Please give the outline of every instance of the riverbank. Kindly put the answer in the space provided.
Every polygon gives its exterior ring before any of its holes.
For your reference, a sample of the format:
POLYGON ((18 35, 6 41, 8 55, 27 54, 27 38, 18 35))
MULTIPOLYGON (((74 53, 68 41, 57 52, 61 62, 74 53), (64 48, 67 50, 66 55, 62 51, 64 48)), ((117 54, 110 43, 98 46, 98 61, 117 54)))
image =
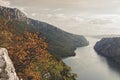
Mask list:
POLYGON ((119 76, 120 74, 111 67, 110 66, 105 58, 98 55, 97 54, 94 50, 93 47, 98 40, 101 40, 98 38, 87 37, 87 39, 90 43, 90 45, 86 47, 78 48, 75 50, 76 56, 74 57, 70 57, 62 60, 68 65, 71 66, 72 69, 75 74, 76 72, 78 76, 77 80, 120 80, 120 76, 119 76))

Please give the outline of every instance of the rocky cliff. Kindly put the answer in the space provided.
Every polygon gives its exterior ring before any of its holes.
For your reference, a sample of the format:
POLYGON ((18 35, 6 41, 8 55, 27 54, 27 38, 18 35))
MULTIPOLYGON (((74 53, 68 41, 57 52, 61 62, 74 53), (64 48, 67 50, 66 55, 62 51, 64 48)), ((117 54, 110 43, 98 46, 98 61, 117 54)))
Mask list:
POLYGON ((12 21, 13 20, 26 21, 27 19, 26 15, 16 8, 12 8, 14 9, 5 7, 0 6, 0 15, 4 16, 5 17, 9 20, 12 21))
POLYGON ((9 58, 7 50, 5 48, 1 48, 0 51, 0 80, 19 80, 16 74, 15 69, 10 58, 9 58))
POLYGON ((98 42, 96 44, 94 48, 97 53, 108 58, 112 60, 118 64, 120 64, 120 38, 118 37, 114 37, 116 38, 104 38, 98 42))
POLYGON ((62 57, 74 56, 75 55, 74 50, 78 47, 87 46, 89 44, 87 40, 86 40, 84 36, 80 35, 77 35, 66 32, 50 24, 36 20, 31 19, 26 17, 24 13, 23 13, 19 10, 15 8, 12 8, 0 7, 0 16, 2 16, 2 18, 6 18, 7 19, 9 23, 8 23, 9 25, 11 21, 14 27, 19 30, 16 31, 20 32, 26 30, 28 28, 29 31, 34 32, 40 32, 40 37, 44 37, 46 38, 46 42, 47 42, 49 46, 48 49, 50 53, 55 53, 53 54, 58 55, 62 57))

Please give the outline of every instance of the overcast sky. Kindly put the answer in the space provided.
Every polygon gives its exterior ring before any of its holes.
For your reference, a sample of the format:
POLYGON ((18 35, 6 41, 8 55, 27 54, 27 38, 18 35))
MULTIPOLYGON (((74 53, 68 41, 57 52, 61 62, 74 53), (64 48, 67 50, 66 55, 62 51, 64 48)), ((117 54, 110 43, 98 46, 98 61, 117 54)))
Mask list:
POLYGON ((5 6, 11 7, 15 7, 19 8, 22 11, 28 16, 35 19, 47 22, 56 26, 67 31, 79 34, 89 34, 88 32, 86 33, 86 31, 90 30, 90 34, 98 34, 105 33, 114 34, 120 34, 120 23, 119 25, 120 17, 120 0, 0 0, 0 5, 5 6))

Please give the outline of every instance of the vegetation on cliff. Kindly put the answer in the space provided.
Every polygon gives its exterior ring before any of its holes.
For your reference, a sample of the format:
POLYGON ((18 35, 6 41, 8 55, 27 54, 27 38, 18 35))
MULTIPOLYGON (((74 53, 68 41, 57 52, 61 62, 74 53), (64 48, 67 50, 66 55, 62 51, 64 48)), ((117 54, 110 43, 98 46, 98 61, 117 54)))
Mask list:
MULTIPOLYGON (((13 62, 17 73, 20 79, 21 77, 24 80, 75 80, 76 76, 77 75, 70 72, 71 71, 70 67, 66 66, 66 64, 62 62, 61 58, 53 56, 54 55, 49 54, 48 49, 48 44, 46 43, 44 38, 40 38, 39 36, 40 36, 38 32, 27 32, 29 31, 26 27, 26 31, 18 32, 17 31, 16 26, 15 26, 13 21, 11 22, 7 20, 7 19, 2 16, 0 16, 0 47, 4 47, 8 49, 10 57, 11 58, 13 62)), ((26 24, 21 26, 30 26, 26 24)))
POLYGON ((5 17, 7 20, 12 22, 14 26, 18 33, 19 32, 24 32, 26 28, 27 29, 31 32, 40 32, 39 38, 40 37, 44 37, 46 38, 46 42, 49 44, 48 47, 48 51, 53 54, 56 55, 60 55, 58 56, 64 57, 75 56, 75 52, 74 52, 77 47, 87 46, 89 44, 87 40, 81 35, 77 35, 66 32, 50 24, 36 20, 29 18, 22 12, 19 10, 15 8, 8 8, 0 6, 0 15, 5 17))

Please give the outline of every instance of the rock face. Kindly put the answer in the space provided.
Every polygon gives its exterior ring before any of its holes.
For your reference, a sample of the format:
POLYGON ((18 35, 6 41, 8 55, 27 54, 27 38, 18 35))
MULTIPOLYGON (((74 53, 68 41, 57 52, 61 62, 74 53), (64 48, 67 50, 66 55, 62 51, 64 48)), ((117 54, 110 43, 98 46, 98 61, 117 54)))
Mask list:
POLYGON ((119 64, 120 64, 120 38, 116 37, 114 38, 103 38, 101 41, 97 42, 95 46, 94 47, 95 51, 99 54, 108 58, 119 64))
POLYGON ((19 80, 16 74, 14 67, 10 58, 9 58, 7 50, 5 48, 1 48, 0 51, 0 80, 19 80))
POLYGON ((0 6, 0 15, 1 15, 5 17, 9 20, 12 21, 13 20, 26 21, 27 19, 26 15, 19 10, 15 8, 11 9, 13 8, 9 8, 0 6))

